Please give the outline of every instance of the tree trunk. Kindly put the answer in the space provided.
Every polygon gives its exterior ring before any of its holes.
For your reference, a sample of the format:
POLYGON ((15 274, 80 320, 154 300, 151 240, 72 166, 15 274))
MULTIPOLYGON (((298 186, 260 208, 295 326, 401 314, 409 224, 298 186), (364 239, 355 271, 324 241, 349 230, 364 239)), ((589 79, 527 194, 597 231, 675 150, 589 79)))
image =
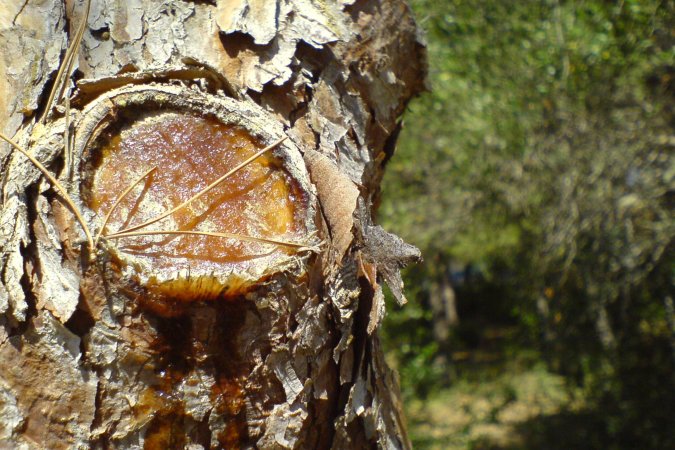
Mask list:
POLYGON ((451 284, 449 269, 443 264, 437 264, 433 281, 431 282, 429 298, 429 305, 432 312, 433 328, 433 334, 436 341, 440 343, 442 347, 447 347, 450 331, 459 324, 459 317, 457 309, 456 293, 451 284))
POLYGON ((384 314, 382 280, 402 302, 400 266, 419 258, 419 252, 370 222, 385 163, 393 152, 401 114, 408 100, 424 87, 425 55, 409 8, 403 1, 251 1, 92 0, 88 17, 86 1, 8 0, 0 10, 0 129, 17 144, 0 146, 2 182, 0 249, 0 448, 53 448, 409 448, 395 378, 384 362, 376 331, 384 314), (79 23, 87 24, 69 68, 67 46, 78 42, 79 23), (22 147, 47 168, 44 172, 15 148, 22 147))

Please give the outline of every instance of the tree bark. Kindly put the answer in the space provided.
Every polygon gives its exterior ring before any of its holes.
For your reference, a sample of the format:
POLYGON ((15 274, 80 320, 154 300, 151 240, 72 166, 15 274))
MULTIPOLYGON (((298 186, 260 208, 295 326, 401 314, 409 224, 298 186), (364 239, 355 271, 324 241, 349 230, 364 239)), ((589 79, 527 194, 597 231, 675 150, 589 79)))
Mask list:
MULTIPOLYGON (((220 130, 217 138, 195 137, 188 149, 168 149, 137 200, 141 207, 119 207, 130 217, 165 208, 174 192, 213 169, 212 162, 176 179, 165 197, 145 201, 173 166, 179 175, 186 159, 201 161, 214 149, 197 155, 197 146, 209 139, 217 144, 227 131, 258 148, 287 138, 241 171, 240 178, 229 178, 235 196, 258 189, 230 217, 245 230, 269 230, 270 225, 281 223, 289 236, 301 244, 181 235, 115 239, 109 230, 123 222, 111 215, 107 237, 90 246, 64 195, 23 155, 4 144, 0 148, 3 193, 0 222, 0 448, 409 448, 394 375, 385 365, 377 331, 385 310, 381 282, 386 282, 402 302, 400 266, 419 258, 419 252, 371 222, 385 163, 393 154, 400 116, 411 97, 424 89, 425 53, 409 8, 403 1, 93 0, 85 18, 85 2, 59 0, 9 0, 0 8, 0 129, 59 178, 93 234, 104 228, 103 211, 97 207, 108 165, 121 191, 163 144, 144 147, 135 163, 113 164, 114 150, 146 124, 170 140, 193 132, 184 122, 220 130), (64 96, 47 105, 51 87, 60 88, 56 74, 82 20, 87 20, 72 72, 65 71, 64 96), (204 266, 204 252, 224 252, 233 260, 204 266), (188 256, 174 253, 190 242, 202 246, 188 256), (143 246, 162 251, 151 255, 129 249, 143 246), (265 176, 247 187, 257 169, 265 176)), ((215 225, 217 204, 204 204, 200 219, 215 225)), ((167 218, 177 228, 183 225, 176 213, 167 218)))

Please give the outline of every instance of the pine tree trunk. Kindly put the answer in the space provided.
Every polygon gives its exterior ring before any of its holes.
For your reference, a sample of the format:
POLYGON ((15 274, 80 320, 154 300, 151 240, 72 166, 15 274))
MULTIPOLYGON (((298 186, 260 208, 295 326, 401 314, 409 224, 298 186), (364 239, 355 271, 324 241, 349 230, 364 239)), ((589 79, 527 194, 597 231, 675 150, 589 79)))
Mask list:
POLYGON ((392 154, 405 103, 424 87, 425 53, 408 6, 403 1, 233 0, 225 1, 93 0, 86 18, 86 1, 8 0, 0 8, 0 130, 35 157, 67 190, 67 196, 21 153, 3 143, 0 149, 2 184, 0 235, 0 448, 191 448, 409 448, 394 376, 385 364, 377 333, 384 311, 381 281, 403 302, 399 267, 420 257, 416 250, 371 223, 385 163, 392 154), (137 231, 157 234, 113 236, 117 232, 170 209, 188 197, 189 205, 137 231), (56 74, 85 16, 86 26, 72 66, 61 80, 56 74), (70 197, 94 236, 105 226, 105 211, 114 210, 100 240, 89 239, 64 198, 70 197), (190 198, 251 154, 251 162, 198 199, 190 198), (169 229, 203 234, 165 234, 169 229), (50 90, 64 91, 49 102, 50 90), (141 182, 121 197, 135 179, 141 182))

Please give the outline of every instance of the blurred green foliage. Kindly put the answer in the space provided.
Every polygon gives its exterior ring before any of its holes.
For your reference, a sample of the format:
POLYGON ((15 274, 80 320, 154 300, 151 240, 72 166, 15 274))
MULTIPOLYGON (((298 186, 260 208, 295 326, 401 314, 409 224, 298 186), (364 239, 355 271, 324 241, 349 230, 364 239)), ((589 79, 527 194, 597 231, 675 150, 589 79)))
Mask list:
POLYGON ((379 220, 423 251, 426 264, 408 271, 406 282, 411 304, 400 310, 390 308, 384 333, 408 396, 425 395, 448 381, 453 351, 471 346, 471 332, 480 333, 485 322, 467 324, 463 314, 516 327, 524 345, 537 347, 550 368, 588 391, 588 397, 602 413, 602 448, 675 448, 675 320, 673 316, 675 165, 675 2, 651 0, 589 1, 412 0, 420 25, 427 30, 431 92, 414 101, 407 113, 397 152, 387 168, 379 220), (440 279, 449 277, 453 264, 479 268, 480 277, 457 289, 461 321, 445 343, 434 336, 429 301, 440 279))

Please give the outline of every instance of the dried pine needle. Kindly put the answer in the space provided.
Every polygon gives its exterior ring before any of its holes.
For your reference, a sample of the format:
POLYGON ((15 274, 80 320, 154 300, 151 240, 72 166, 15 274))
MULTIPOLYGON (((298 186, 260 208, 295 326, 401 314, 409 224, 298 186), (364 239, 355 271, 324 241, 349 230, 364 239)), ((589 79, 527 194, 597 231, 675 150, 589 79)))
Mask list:
POLYGON ((87 238, 91 253, 95 249, 92 236, 88 227, 78 207, 74 203, 64 187, 56 179, 38 160, 8 137, 0 132, 0 138, 7 142, 15 149, 22 154, 47 178, 54 188, 58 190, 67 204, 75 215, 78 221, 81 225, 87 238))
POLYGON ((50 112, 55 98, 57 105, 65 90, 66 84, 65 78, 72 70, 75 55, 77 55, 86 27, 90 11, 91 4, 91 0, 86 0, 85 12, 76 33, 75 38, 71 43, 68 48, 56 76, 55 82, 50 92, 42 118, 39 120, 44 124, 50 112))
POLYGON ((111 234, 106 236, 108 238, 113 238, 146 227, 163 219, 188 205, 201 197, 216 186, 235 173, 243 168, 265 153, 273 149, 283 142, 286 138, 285 136, 277 141, 261 150, 250 157, 235 167, 189 199, 174 208, 159 215, 145 222, 111 234))
POLYGON ((159 235, 191 235, 206 236, 255 242, 295 248, 312 250, 307 244, 288 241, 256 237, 231 233, 199 231, 162 230, 156 231, 133 231, 117 233, 113 235, 103 236, 104 239, 116 239, 128 237, 133 237, 159 235))
POLYGON ((100 229, 97 234, 94 241, 94 245, 97 246, 99 241, 112 214, 122 200, 144 179, 151 173, 157 169, 157 165, 146 172, 142 175, 134 182, 128 187, 124 191, 115 201, 106 215, 104 219, 100 229))
POLYGON ((64 101, 65 107, 65 121, 63 141, 64 141, 65 170, 65 176, 66 180, 70 181, 72 172, 73 164, 73 152, 70 139, 71 139, 70 130, 70 100, 69 96, 66 96, 64 101))
MULTIPOLYGON (((91 0, 86 0, 86 5, 84 15, 76 33, 75 38, 68 48, 57 73, 54 85, 51 90, 45 108, 43 115, 40 121, 44 123, 51 110, 55 97, 58 104, 66 87, 65 76, 72 71, 74 57, 77 53, 83 37, 90 11, 91 0)), ((93 239, 89 229, 79 209, 74 203, 64 187, 49 172, 38 160, 8 137, 0 132, 0 138, 8 143, 16 150, 25 156, 49 181, 55 189, 59 191, 67 205, 72 211, 81 225, 87 238, 88 244, 92 255, 95 249, 93 239)), ((69 150, 68 141, 69 141, 68 130, 66 130, 64 137, 65 144, 66 160, 67 165, 71 164, 72 157, 68 154, 69 150)), ((69 122, 70 106, 67 102, 66 119, 66 127, 69 127, 69 122)), ((66 168, 68 175, 70 172, 70 166, 66 168)))

